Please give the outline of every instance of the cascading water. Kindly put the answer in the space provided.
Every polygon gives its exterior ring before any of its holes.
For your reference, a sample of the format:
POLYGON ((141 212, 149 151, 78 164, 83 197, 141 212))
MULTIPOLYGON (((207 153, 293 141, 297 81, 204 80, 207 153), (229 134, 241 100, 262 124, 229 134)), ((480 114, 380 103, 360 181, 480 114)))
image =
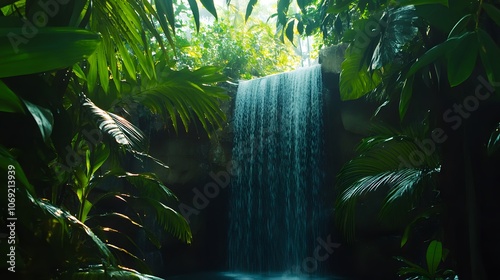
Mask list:
POLYGON ((236 174, 231 186, 228 258, 230 270, 262 273, 292 271, 303 264, 304 259, 312 255, 317 237, 321 236, 321 226, 325 224, 321 212, 320 189, 323 181, 322 160, 323 156, 322 149, 323 130, 322 125, 322 83, 320 65, 248 81, 241 81, 237 92, 234 119, 234 135, 233 161, 236 174))

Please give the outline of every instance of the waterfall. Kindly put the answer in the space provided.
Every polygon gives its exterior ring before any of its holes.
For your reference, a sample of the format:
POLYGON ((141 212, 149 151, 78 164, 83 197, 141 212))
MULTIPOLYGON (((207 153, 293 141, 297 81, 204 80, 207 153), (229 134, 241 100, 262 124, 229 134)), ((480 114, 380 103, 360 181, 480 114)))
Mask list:
POLYGON ((322 89, 321 70, 319 64, 289 72, 252 80, 240 82, 235 100, 233 163, 235 174, 230 191, 228 262, 229 267, 232 271, 261 272, 285 272, 302 265, 304 259, 312 255, 317 237, 321 235, 321 227, 324 223, 321 213, 320 189, 323 181, 322 160, 323 131, 322 124, 322 89))

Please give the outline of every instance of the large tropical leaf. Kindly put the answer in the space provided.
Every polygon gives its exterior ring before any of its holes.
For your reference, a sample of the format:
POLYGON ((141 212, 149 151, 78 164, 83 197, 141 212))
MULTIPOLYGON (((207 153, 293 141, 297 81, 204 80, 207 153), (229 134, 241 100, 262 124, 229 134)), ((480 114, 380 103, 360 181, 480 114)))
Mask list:
POLYGON ((71 66, 89 56, 95 51, 101 40, 99 35, 91 31, 73 28, 61 27, 53 27, 35 28, 28 36, 25 31, 26 27, 2 27, 0 30, 0 77, 9 77, 49 71, 71 66))
POLYGON ((416 15, 414 6, 406 6, 391 10, 382 16, 383 25, 380 39, 374 51, 371 62, 371 69, 379 69, 392 62, 400 51, 401 52, 403 47, 417 35, 418 29, 415 22, 418 19, 416 15))
POLYGON ((355 41, 346 49, 345 59, 342 64, 342 68, 340 76, 340 95, 343 100, 348 100, 357 99, 367 94, 376 88, 382 80, 379 70, 370 71, 368 67, 368 62, 366 61, 365 52, 368 46, 361 46, 355 41))

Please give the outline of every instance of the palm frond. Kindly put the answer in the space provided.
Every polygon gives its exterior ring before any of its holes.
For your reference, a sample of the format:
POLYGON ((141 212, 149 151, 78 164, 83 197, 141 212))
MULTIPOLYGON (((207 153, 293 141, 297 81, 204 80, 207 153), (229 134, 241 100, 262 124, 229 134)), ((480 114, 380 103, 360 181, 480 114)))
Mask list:
POLYGON ((381 207, 381 216, 387 215, 397 203, 405 199, 408 212, 417 203, 425 188, 433 188, 435 175, 439 170, 439 161, 436 153, 429 154, 427 150, 423 150, 420 139, 412 137, 420 132, 410 129, 406 131, 416 134, 405 134, 393 129, 385 128, 382 134, 364 138, 356 149, 359 155, 344 165, 338 175, 338 181, 337 185, 340 193, 336 201, 336 215, 341 227, 345 232, 348 238, 354 238, 355 222, 355 211, 358 199, 378 190, 388 191, 381 207), (418 161, 414 158, 418 156, 418 161))
POLYGON ((90 183, 93 189, 100 186, 111 193, 118 192, 123 190, 121 185, 115 187, 116 184, 112 183, 113 179, 125 180, 135 189, 137 194, 147 197, 153 197, 160 201, 168 201, 175 202, 179 200, 158 178, 155 173, 142 173, 138 174, 119 171, 110 171, 101 176, 93 178, 90 183))
MULTIPOLYGON (((132 228, 135 230, 143 231, 148 239, 157 247, 161 247, 161 244, 155 233, 154 233, 146 227, 141 224, 133 219, 129 216, 121 213, 115 212, 108 212, 89 216, 85 223, 90 227, 97 229, 96 232, 100 233, 100 228, 105 227, 105 225, 113 224, 113 226, 120 229, 113 229, 123 235, 126 235, 124 229, 128 228, 132 228)), ((128 196, 127 194, 115 193, 112 195, 120 200, 125 201, 124 197, 128 196)))
POLYGON ((147 197, 128 196, 122 195, 121 197, 129 203, 136 209, 151 209, 155 211, 156 219, 158 223, 163 229, 171 234, 176 238, 186 243, 190 244, 192 240, 192 235, 190 227, 188 223, 184 217, 179 213, 170 207, 155 199, 147 197))
POLYGON ((103 133, 108 135, 118 143, 130 149, 142 152, 147 150, 146 138, 142 131, 127 120, 117 115, 102 109, 97 106, 88 98, 82 94, 80 100, 83 111, 89 115, 93 122, 103 133))
POLYGON ((163 35, 173 45, 171 30, 164 17, 161 17, 148 1, 123 1, 119 0, 105 1, 93 1, 92 13, 89 24, 90 29, 103 35, 103 43, 92 57, 88 59, 88 71, 87 75, 90 79, 87 84, 91 93, 94 89, 97 79, 106 93, 111 76, 117 86, 120 80, 125 77, 135 80, 138 71, 150 78, 155 78, 154 63, 150 48, 150 42, 148 38, 153 37, 161 49, 165 50, 163 35), (155 28, 158 21, 163 30, 162 34, 155 28), (139 67, 140 71, 135 68, 139 67))
POLYGON ((124 248, 114 245, 115 244, 108 243, 107 245, 114 253, 120 261, 121 265, 122 264, 126 263, 140 271, 147 273, 151 273, 151 271, 148 267, 144 260, 137 256, 133 253, 124 248))
POLYGON ((211 85, 215 83, 224 81, 224 76, 219 73, 220 68, 212 67, 203 67, 197 70, 192 71, 185 69, 176 71, 163 67, 159 67, 158 80, 143 80, 139 90, 132 92, 127 96, 118 104, 125 107, 136 103, 140 103, 149 109, 152 113, 160 116, 164 122, 170 122, 176 132, 178 129, 178 119, 179 117, 186 131, 188 131, 190 123, 194 120, 198 120, 208 134, 214 129, 225 126, 226 116, 219 106, 221 100, 225 100, 229 98, 224 89, 211 85))

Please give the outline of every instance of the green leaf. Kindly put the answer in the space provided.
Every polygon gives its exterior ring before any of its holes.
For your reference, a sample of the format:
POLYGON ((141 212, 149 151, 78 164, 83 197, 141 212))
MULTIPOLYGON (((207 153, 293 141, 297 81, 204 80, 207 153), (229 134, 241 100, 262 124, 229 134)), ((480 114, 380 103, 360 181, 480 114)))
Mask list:
POLYGON ((285 26, 287 21, 287 17, 288 9, 290 4, 290 0, 278 0, 277 9, 278 23, 284 26, 285 26))
POLYGON ((448 38, 456 37, 460 35, 460 34, 465 28, 468 24, 472 18, 472 14, 468 14, 464 16, 455 24, 455 25, 450 32, 448 36, 448 38))
POLYGON ((447 68, 448 78, 449 82, 452 87, 456 86, 460 84, 470 77, 473 71, 476 63, 476 59, 478 54, 479 44, 477 39, 476 32, 468 32, 459 37, 457 45, 452 49, 447 52, 447 68))
POLYGON ((178 200, 176 196, 161 182, 155 174, 141 173, 143 174, 133 174, 128 172, 123 174, 117 174, 118 178, 126 179, 131 185, 137 189, 142 196, 149 197, 153 197, 160 201, 168 201, 177 202, 178 200))
POLYGON ((340 94, 342 100, 348 100, 357 99, 372 91, 382 80, 378 70, 370 71, 368 69, 367 63, 363 60, 364 56, 364 49, 357 48, 355 44, 351 44, 346 51, 345 59, 341 66, 342 68, 340 76, 340 94))
POLYGON ((477 30, 479 45, 479 52, 483 66, 486 72, 490 84, 495 85, 500 81, 500 49, 495 42, 487 32, 480 28, 477 30))
POLYGON ((23 113, 25 112, 22 101, 20 99, 7 85, 0 80, 0 111, 4 112, 15 113, 23 113))
POLYGON ((245 17, 245 21, 247 21, 251 14, 255 5, 257 2, 257 0, 250 0, 248 4, 247 5, 245 17))
POLYGON ((97 52, 102 52, 104 51, 102 46, 99 46, 96 52, 90 56, 87 60, 88 64, 88 72, 86 78, 88 90, 89 92, 93 92, 94 91, 96 86, 97 86, 98 73, 98 65, 97 52))
POLYGON ((400 120, 403 120, 408 108, 411 99, 413 86, 414 76, 411 76, 405 80, 401 93, 401 96, 399 106, 399 110, 400 120))
POLYGON ((200 24, 200 18, 198 5, 196 0, 188 0, 188 2, 190 6, 191 10, 193 14, 193 19, 194 17, 197 32, 199 32, 200 24))
POLYGON ((173 30, 175 30, 175 20, 174 9, 172 0, 164 0, 162 1, 157 1, 155 2, 157 6, 161 3, 160 7, 161 6, 163 11, 166 15, 168 21, 173 30))
POLYGON ((491 19, 494 20, 497 25, 500 26, 500 10, 494 6, 488 3, 484 3, 483 1, 482 6, 483 8, 491 19))
POLYGON ((27 34, 24 27, 17 28, 0 28, 0 70, 0 77, 7 77, 38 73, 68 67, 85 58, 91 55, 99 44, 101 40, 100 36, 93 32, 80 29, 61 27, 47 27, 30 29, 31 33, 27 34))
MULTIPOLYGON (((59 244, 64 244, 70 248, 76 250, 88 250, 89 258, 93 258, 105 263, 114 265, 116 261, 106 245, 93 233, 91 229, 65 210, 53 205, 46 201, 32 199, 34 204, 38 207, 40 212, 36 211, 36 215, 42 213, 46 221, 50 221, 51 231, 46 233, 46 240, 58 249, 59 244), (62 231, 62 236, 57 233, 62 231), (57 230, 58 228, 63 230, 57 230)), ((72 257, 82 257, 75 254, 80 252, 75 251, 72 257)), ((67 251, 60 247, 59 247, 60 251, 67 251)))
POLYGON ((200 1, 203 5, 215 18, 216 19, 218 19, 217 13, 216 9, 214 5, 214 1, 212 0, 200 0, 200 1))
POLYGON ((7 178, 9 174, 8 170, 16 172, 15 173, 16 185, 24 187, 30 195, 35 196, 35 191, 32 185, 31 185, 22 168, 15 158, 4 146, 0 145, 0 169, 5 176, 4 178, 7 178))
POLYGON ((192 241, 192 235, 191 230, 189 224, 182 215, 170 207, 155 199, 148 197, 143 197, 123 196, 135 209, 140 208, 147 208, 151 209, 155 211, 158 224, 162 226, 164 230, 168 232, 181 241, 185 242, 189 245, 192 241))
POLYGON ((96 63, 100 84, 100 86, 103 88, 104 92, 108 92, 109 86, 109 77, 108 64, 106 54, 104 47, 99 49, 100 50, 96 52, 97 65, 96 63))
POLYGON ((26 100, 22 99, 22 100, 25 105, 38 126, 41 135, 45 142, 49 141, 52 130, 54 123, 54 118, 51 111, 45 108, 38 105, 32 103, 26 100))
POLYGON ((495 129, 491 134, 487 145, 487 151, 489 155, 491 155, 495 153, 500 147, 500 122, 497 127, 495 129))
POLYGON ((435 274, 440 263, 442 258, 442 243, 436 240, 432 240, 427 249, 426 258, 428 270, 430 274, 431 275, 435 275, 435 274))
POLYGON ((289 41, 293 44, 294 34, 294 28, 295 20, 291 20, 287 25, 285 33, 289 41))
POLYGON ((108 146, 100 142, 92 152, 92 162, 91 160, 92 167, 90 175, 91 176, 101 167, 108 158, 110 154, 110 150, 108 146))
POLYGON ((303 35, 304 31, 304 23, 301 21, 299 21, 297 25, 297 30, 300 35, 303 35))
POLYGON ((390 210, 405 211, 395 207, 401 199, 415 201, 406 205, 410 212, 412 203, 415 203, 424 189, 434 187, 434 179, 439 162, 435 153, 424 152, 416 143, 414 139, 423 139, 425 127, 415 127, 403 133, 395 130, 390 127, 375 127, 374 132, 376 136, 364 138, 355 150, 359 155, 344 165, 338 175, 338 183, 337 187, 341 194, 336 201, 336 216, 340 225, 341 229, 345 231, 347 238, 352 239, 355 232, 355 211, 358 198, 375 191, 380 188, 386 188, 388 192, 380 212, 381 217, 388 214, 390 210), (419 151, 427 156, 421 162, 413 163, 411 156, 415 151, 419 151))
POLYGON ((448 0, 398 0, 397 3, 402 6, 409 5, 417 6, 420 5, 437 4, 442 5, 448 7, 448 0))
POLYGON ((88 215, 90 212, 93 206, 93 205, 87 198, 84 202, 82 213, 80 219, 81 217, 81 221, 84 222, 87 220, 88 215))
POLYGON ((415 12, 415 9, 412 5, 390 10, 386 15, 387 25, 382 31, 379 41, 372 55, 371 68, 374 69, 379 69, 392 62, 396 56, 408 42, 410 42, 417 35, 418 29, 414 23, 417 19, 415 12))
POLYGON ((453 37, 446 40, 446 41, 431 48, 414 62, 406 75, 406 78, 414 74, 424 66, 429 64, 442 57, 448 52, 455 48, 458 42, 458 37, 453 37))

